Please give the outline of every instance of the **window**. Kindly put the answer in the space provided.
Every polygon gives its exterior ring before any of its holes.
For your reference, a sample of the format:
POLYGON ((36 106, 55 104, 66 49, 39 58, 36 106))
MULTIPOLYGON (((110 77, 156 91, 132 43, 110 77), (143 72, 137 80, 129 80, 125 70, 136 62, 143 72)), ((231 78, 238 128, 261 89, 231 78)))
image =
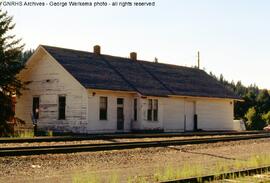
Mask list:
POLYGON ((137 121, 137 99, 134 99, 134 121, 137 121))
POLYGON ((66 117, 66 112, 65 114, 66 106, 66 97, 64 96, 59 96, 58 99, 58 119, 60 120, 64 120, 66 117))
POLYGON ((156 99, 148 99, 148 104, 147 119, 149 121, 158 121, 158 100, 156 99))
POLYGON ((40 100, 39 102, 39 97, 33 97, 32 110, 33 118, 35 119, 39 119, 39 106, 40 100))
POLYGON ((117 98, 117 104, 119 105, 123 105, 123 103, 124 99, 122 98, 117 98))
MULTIPOLYGON (((107 97, 100 97, 100 109, 99 116, 100 120, 107 120, 107 99, 108 101, 107 97)), ((120 100, 119 102, 121 102, 120 100)), ((118 101, 117 102, 118 104, 118 101)))

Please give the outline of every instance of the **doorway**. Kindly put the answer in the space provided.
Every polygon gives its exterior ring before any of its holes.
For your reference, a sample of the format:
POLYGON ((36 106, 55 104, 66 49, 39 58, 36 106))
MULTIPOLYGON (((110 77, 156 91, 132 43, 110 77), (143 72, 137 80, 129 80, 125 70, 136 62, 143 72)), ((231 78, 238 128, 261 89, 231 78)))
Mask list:
POLYGON ((122 98, 117 98, 117 130, 123 130, 124 128, 124 99, 122 98))
POLYGON ((195 102, 191 101, 185 101, 185 126, 184 130, 187 131, 194 131, 194 122, 195 106, 195 102))

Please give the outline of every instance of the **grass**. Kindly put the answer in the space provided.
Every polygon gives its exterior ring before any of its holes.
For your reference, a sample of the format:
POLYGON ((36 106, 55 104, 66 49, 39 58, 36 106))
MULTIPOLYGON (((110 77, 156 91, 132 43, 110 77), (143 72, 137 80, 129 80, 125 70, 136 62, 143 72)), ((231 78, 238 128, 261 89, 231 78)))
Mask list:
POLYGON ((24 131, 19 131, 12 137, 23 138, 29 138, 34 137, 34 131, 32 130, 22 130, 24 131))
POLYGON ((46 136, 52 137, 53 135, 53 131, 49 130, 46 132, 46 136))
MULTIPOLYGON (((20 138, 31 138, 35 136, 34 133, 34 131, 32 130, 21 130, 16 132, 14 132, 16 133, 12 135, 9 137, 20 138)), ((52 130, 48 130, 43 132, 38 132, 40 136, 40 133, 42 133, 42 136, 46 136, 51 137, 53 136, 53 132, 52 130)))
MULTIPOLYGON (((183 164, 180 166, 167 165, 162 167, 156 168, 154 175, 150 177, 146 177, 138 176, 128 177, 125 182, 132 183, 158 182, 177 179, 202 176, 212 174, 221 174, 227 172, 234 171, 242 169, 257 167, 270 165, 270 154, 261 154, 259 155, 254 155, 245 160, 235 160, 231 161, 225 160, 221 160, 217 161, 212 165, 208 167, 205 167, 205 164, 183 164)), ((113 183, 120 182, 123 178, 121 180, 121 175, 114 172, 110 175, 102 176, 96 173, 77 173, 72 176, 72 183, 78 183, 80 182, 85 183, 91 183, 108 182, 113 183)))
POLYGON ((83 174, 76 172, 78 173, 75 173, 72 177, 72 183, 98 183, 103 182, 114 183, 118 183, 119 181, 119 176, 114 172, 110 175, 108 179, 110 181, 104 181, 101 177, 94 173, 92 174, 83 174))
POLYGON ((101 182, 100 178, 97 175, 93 174, 85 176, 78 173, 74 175, 73 175, 72 179, 72 183, 97 183, 101 182))
POLYGON ((270 155, 268 154, 261 154, 259 155, 254 155, 249 158, 246 160, 234 160, 234 162, 228 162, 224 160, 222 161, 218 161, 212 166, 206 169, 203 165, 199 164, 195 164, 191 165, 190 164, 186 164, 180 167, 176 167, 172 168, 171 166, 167 166, 163 171, 160 171, 160 169, 156 175, 155 173, 154 180, 158 182, 163 181, 177 179, 192 177, 202 176, 212 174, 221 174, 227 172, 250 168, 263 166, 270 165, 270 155))

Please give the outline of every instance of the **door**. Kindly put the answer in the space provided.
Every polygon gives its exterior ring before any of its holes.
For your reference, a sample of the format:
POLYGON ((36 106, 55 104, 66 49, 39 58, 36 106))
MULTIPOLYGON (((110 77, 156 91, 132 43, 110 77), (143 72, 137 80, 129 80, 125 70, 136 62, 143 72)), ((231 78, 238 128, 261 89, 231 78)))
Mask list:
POLYGON ((124 128, 124 99, 122 98, 117 98, 117 130, 123 130, 124 128))
POLYGON ((194 129, 194 122, 195 106, 195 102, 189 101, 185 101, 185 131, 193 131, 194 129))

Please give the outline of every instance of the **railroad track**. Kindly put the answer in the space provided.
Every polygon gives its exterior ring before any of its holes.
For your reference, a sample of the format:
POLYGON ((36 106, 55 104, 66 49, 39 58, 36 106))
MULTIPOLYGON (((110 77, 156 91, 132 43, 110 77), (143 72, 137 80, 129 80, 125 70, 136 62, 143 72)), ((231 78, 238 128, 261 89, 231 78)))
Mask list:
POLYGON ((93 140, 101 140, 118 139, 122 139, 143 138, 148 138, 177 137, 204 136, 212 136, 219 135, 217 136, 234 135, 241 135, 262 134, 266 134, 270 132, 260 131, 245 131, 243 132, 202 132, 180 133, 151 133, 119 134, 105 134, 101 135, 97 134, 93 135, 77 136, 64 136, 48 137, 44 137, 22 138, 0 138, 0 144, 3 143, 23 143, 28 142, 26 143, 39 142, 55 142, 72 141, 93 140))
MULTIPOLYGON (((232 179, 236 179, 242 177, 249 176, 253 176, 258 174, 262 174, 266 173, 270 171, 270 166, 260 166, 262 167, 250 168, 244 169, 235 171, 227 172, 216 174, 212 174, 196 177, 192 177, 179 179, 164 181, 160 182, 163 183, 198 183, 209 182, 214 181, 227 179, 229 183, 230 182, 238 182, 236 181, 232 181, 232 179)), ((268 181, 270 180, 266 181, 264 182, 270 182, 268 181)), ((263 182, 261 179, 260 182, 263 182)))
POLYGON ((10 147, 0 148, 0 157, 7 156, 19 156, 47 154, 65 153, 86 152, 100 151, 117 150, 129 149, 138 148, 161 147, 173 146, 177 145, 198 144, 212 143, 221 142, 235 141, 244 140, 264 138, 269 138, 270 134, 266 133, 262 133, 262 134, 240 135, 229 136, 223 137, 205 138, 201 139, 193 139, 171 140, 150 141, 148 142, 143 141, 139 142, 117 142, 113 143, 91 144, 87 144, 65 145, 43 146, 14 147, 10 147))

